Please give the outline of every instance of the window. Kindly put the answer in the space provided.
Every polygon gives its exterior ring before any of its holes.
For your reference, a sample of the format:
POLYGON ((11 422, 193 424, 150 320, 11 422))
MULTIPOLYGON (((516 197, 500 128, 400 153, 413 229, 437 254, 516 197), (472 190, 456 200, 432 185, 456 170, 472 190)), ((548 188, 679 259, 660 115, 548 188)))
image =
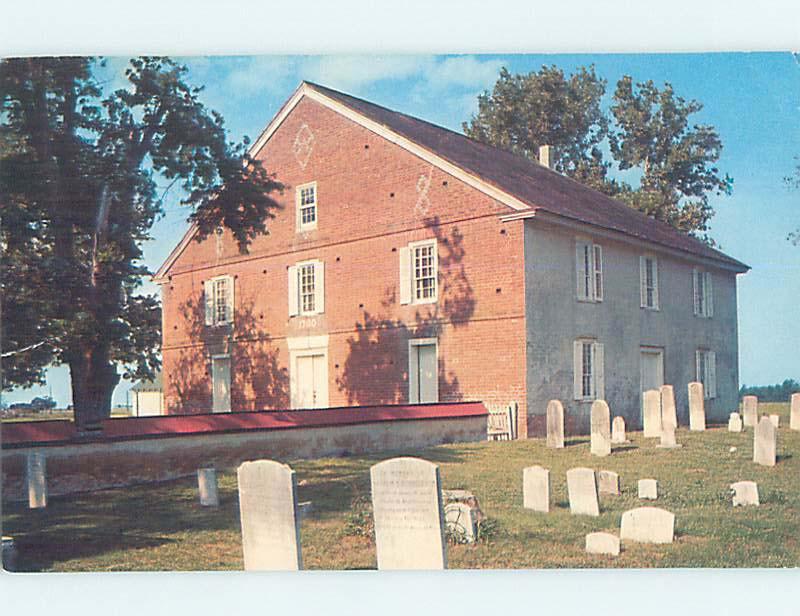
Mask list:
POLYGON ((289 316, 304 316, 324 313, 324 263, 320 261, 307 261, 288 267, 288 292, 289 316))
POLYGON ((604 346, 593 339, 579 339, 574 342, 574 399, 579 400, 587 400, 602 399, 604 395, 604 346))
POLYGON ((603 281, 603 263, 602 246, 579 240, 576 244, 576 265, 577 297, 579 301, 596 302, 602 301, 604 288, 603 281))
POLYGON ((296 190, 297 216, 297 231, 303 231, 313 229, 317 227, 317 189, 316 182, 298 186, 296 190))
POLYGON ((693 287, 694 309, 694 315, 702 317, 709 318, 713 316, 713 291, 711 273, 707 271, 702 271, 695 269, 693 272, 693 287))
POLYGON ((438 266, 437 245, 435 240, 428 240, 420 242, 414 242, 400 249, 400 304, 417 304, 432 303, 437 301, 438 287, 438 266))
POLYGON ((649 309, 658 310, 659 306, 658 279, 658 263, 656 258, 651 256, 640 256, 640 281, 641 307, 649 309))
POLYGON ((704 399, 711 399, 716 398, 716 359, 715 352, 699 348, 696 352, 696 377, 698 382, 703 383, 704 399))
POLYGON ((210 326, 230 324, 233 322, 233 309, 234 279, 230 276, 220 276, 204 282, 205 308, 205 324, 210 326))

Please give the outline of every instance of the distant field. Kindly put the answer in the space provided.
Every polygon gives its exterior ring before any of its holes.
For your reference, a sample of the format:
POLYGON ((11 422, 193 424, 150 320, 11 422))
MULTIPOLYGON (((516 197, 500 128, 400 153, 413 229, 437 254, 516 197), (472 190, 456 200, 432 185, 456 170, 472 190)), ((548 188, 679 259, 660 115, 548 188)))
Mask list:
MULTIPOLYGON (((439 464, 444 488, 469 488, 478 498, 484 513, 498 525, 488 544, 447 546, 450 568, 653 567, 800 567, 800 432, 788 431, 788 404, 764 404, 761 411, 781 414, 778 448, 779 462, 775 468, 759 467, 752 462, 752 431, 734 435, 719 427, 702 433, 677 432, 682 450, 660 450, 640 433, 629 434, 630 442, 605 459, 590 456, 588 437, 569 438, 564 450, 547 450, 543 439, 449 445, 408 452, 439 464), (584 534, 599 530, 617 533, 622 512, 642 504, 636 496, 636 480, 647 477, 658 478, 660 497, 654 504, 676 514, 676 542, 665 546, 626 545, 619 558, 591 557, 584 553, 584 534), (624 493, 619 497, 602 496, 600 518, 569 515, 565 471, 576 465, 619 472, 624 493), (522 468, 536 463, 551 469, 552 508, 550 514, 537 514, 522 508, 522 468), (728 485, 741 479, 758 482, 762 506, 732 509, 728 485)), ((3 533, 13 535, 20 549, 19 568, 34 571, 206 570, 242 569, 242 562, 235 472, 220 473, 220 508, 212 510, 199 507, 194 478, 162 484, 54 498, 46 510, 30 510, 19 504, 3 506, 3 533)), ((373 540, 345 534, 353 497, 369 495, 369 467, 387 455, 291 462, 299 483, 299 500, 313 500, 314 511, 302 523, 303 560, 307 569, 375 568, 376 564, 373 540)))
MULTIPOLYGON (((69 410, 55 410, 51 412, 43 413, 28 412, 14 417, 3 417, 1 421, 6 422, 40 421, 57 420, 73 420, 73 411, 69 410)), ((113 417, 125 417, 130 416, 130 412, 124 409, 113 409, 111 415, 113 417)))

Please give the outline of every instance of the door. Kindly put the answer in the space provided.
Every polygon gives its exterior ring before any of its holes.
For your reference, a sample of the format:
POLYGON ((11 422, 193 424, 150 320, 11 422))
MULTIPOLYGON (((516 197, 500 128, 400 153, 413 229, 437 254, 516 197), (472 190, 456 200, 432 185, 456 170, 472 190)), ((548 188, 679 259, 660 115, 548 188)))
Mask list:
POLYGON ((640 373, 641 391, 642 391, 640 411, 643 413, 644 396, 643 392, 653 389, 658 389, 664 384, 663 367, 663 350, 656 348, 641 348, 640 373))
POLYGON ((313 355, 301 355, 296 358, 296 392, 295 408, 326 408, 328 404, 327 387, 327 363, 325 354, 317 354, 313 355))
POLYGON ((212 412, 228 412, 231 410, 230 387, 230 356, 217 356, 212 358, 212 412))
POLYGON ((409 399, 411 403, 431 403, 438 402, 438 364, 436 342, 417 343, 413 340, 409 350, 409 399))

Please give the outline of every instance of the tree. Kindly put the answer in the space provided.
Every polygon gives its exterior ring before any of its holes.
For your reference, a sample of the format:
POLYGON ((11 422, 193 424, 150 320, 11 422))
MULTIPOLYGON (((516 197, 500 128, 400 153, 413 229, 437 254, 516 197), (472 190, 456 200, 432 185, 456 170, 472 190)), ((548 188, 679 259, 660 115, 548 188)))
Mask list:
POLYGON ((167 58, 145 57, 132 59, 126 71, 127 87, 105 95, 93 76, 94 58, 36 58, 4 60, 0 65, 3 125, 0 134, 0 188, 3 224, 2 338, 4 345, 4 388, 38 382, 46 365, 64 363, 69 365, 76 425, 82 430, 95 428, 110 414, 111 396, 120 378, 116 365, 122 365, 128 378, 152 378, 159 365, 160 308, 156 297, 139 292, 142 277, 150 272, 141 264, 142 247, 156 218, 162 213, 165 193, 158 190, 158 179, 181 186, 200 240, 221 226, 228 227, 243 252, 256 235, 266 232, 266 221, 278 206, 271 194, 283 188, 247 151, 247 142, 228 143, 222 117, 199 102, 200 89, 186 83, 186 69, 167 58))
POLYGON ((539 72, 512 75, 506 68, 502 68, 491 93, 485 92, 478 97, 479 112, 463 125, 464 134, 474 139, 524 156, 534 161, 538 161, 539 145, 552 145, 555 151, 554 169, 591 186, 609 192, 615 190, 606 177, 608 167, 598 146, 606 138, 608 123, 600 103, 605 92, 606 82, 598 77, 593 66, 583 67, 568 77, 555 66, 543 66, 539 72))

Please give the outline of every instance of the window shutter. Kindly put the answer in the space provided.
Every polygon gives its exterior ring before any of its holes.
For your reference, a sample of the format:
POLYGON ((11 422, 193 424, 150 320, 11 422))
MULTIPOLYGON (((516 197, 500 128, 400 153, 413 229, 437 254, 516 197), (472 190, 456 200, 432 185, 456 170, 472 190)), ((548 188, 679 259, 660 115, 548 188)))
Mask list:
POLYGON ((707 361, 707 370, 708 390, 709 388, 708 397, 711 398, 716 398, 716 359, 715 352, 711 351, 706 353, 707 361))
POLYGON ((411 251, 408 246, 399 248, 399 295, 401 304, 410 304, 412 288, 411 279, 411 251))
POLYGON ((227 276, 226 289, 225 319, 227 323, 232 324, 234 319, 234 296, 235 288, 234 290, 235 280, 233 276, 227 276))
POLYGON ((646 267, 646 259, 644 256, 640 256, 640 307, 647 307, 647 290, 646 267))
POLYGON ((658 269, 658 260, 655 258, 652 259, 653 277, 653 308, 657 309, 660 307, 659 298, 659 292, 658 269))
POLYGON ((696 353, 696 381, 702 383, 703 365, 703 355, 702 351, 697 350, 696 353))
POLYGON ((315 280, 314 278, 315 290, 315 308, 317 313, 324 313, 325 308, 324 305, 325 285, 324 272, 324 262, 320 261, 315 263, 314 270, 315 280))
POLYGON ((705 298, 706 316, 711 317, 713 316, 714 309, 713 308, 713 299, 712 278, 710 272, 703 272, 704 280, 704 288, 705 298))
POLYGON ((598 245, 594 245, 594 284, 595 298, 598 302, 603 300, 603 289, 604 285, 603 276, 603 264, 602 247, 598 245))
POLYGON ((576 271, 577 293, 577 298, 580 300, 588 300, 586 289, 585 281, 587 273, 586 269, 585 256, 586 244, 579 242, 576 245, 576 271))
POLYGON ((214 324, 214 303, 213 284, 211 280, 204 281, 204 293, 205 315, 205 325, 210 326, 214 324))
POLYGON ((700 315, 700 307, 699 284, 699 278, 700 274, 696 268, 693 272, 693 291, 694 313, 696 316, 700 315))
POLYGON ((583 368, 582 359, 582 341, 576 340, 574 343, 574 359, 573 363, 574 377, 574 399, 579 400, 583 398, 582 391, 582 372, 583 368))
POLYGON ((290 266, 288 269, 288 300, 289 316, 295 316, 299 314, 298 297, 298 291, 297 266, 290 266))
POLYGON ((597 399, 605 399, 604 382, 604 345, 600 343, 595 343, 592 345, 593 355, 593 363, 592 367, 594 375, 594 397, 597 399))

